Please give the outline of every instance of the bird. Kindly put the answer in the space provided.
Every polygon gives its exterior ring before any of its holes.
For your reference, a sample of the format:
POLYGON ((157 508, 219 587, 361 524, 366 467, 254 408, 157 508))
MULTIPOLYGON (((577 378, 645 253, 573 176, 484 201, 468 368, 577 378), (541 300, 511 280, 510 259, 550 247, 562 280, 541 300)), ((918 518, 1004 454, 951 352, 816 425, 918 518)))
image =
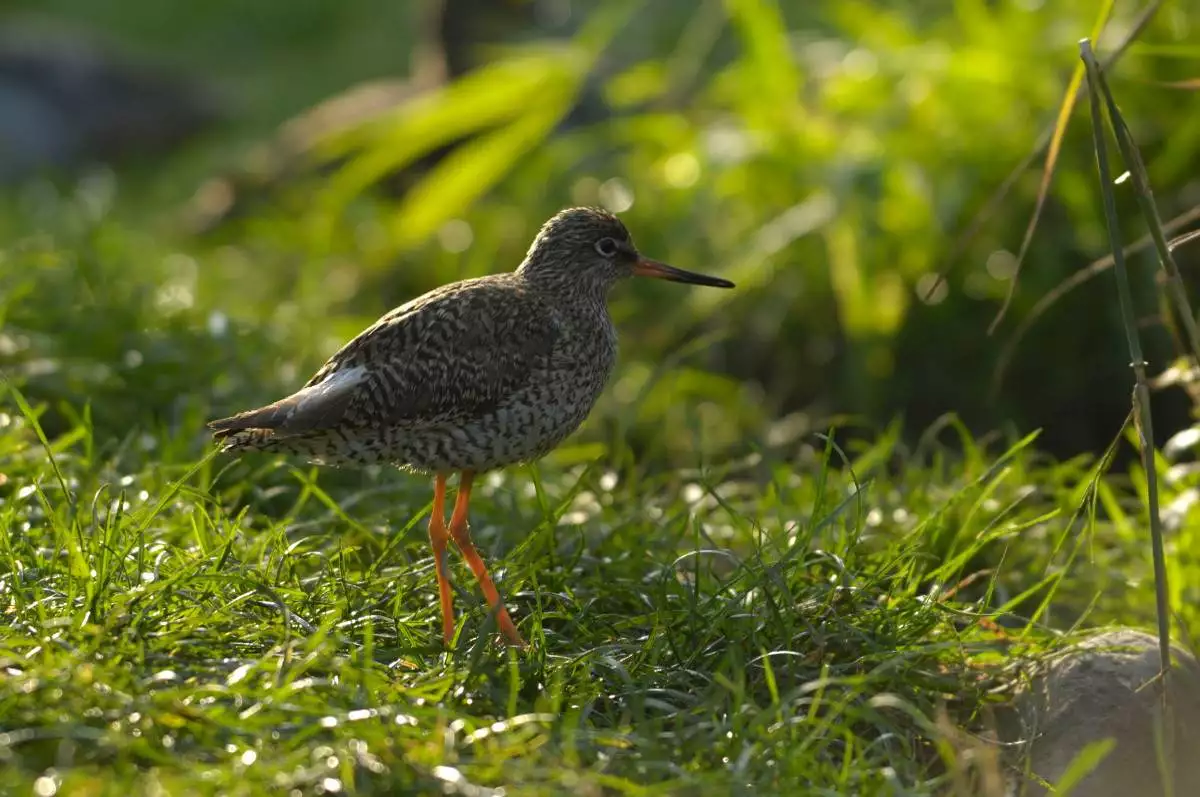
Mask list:
POLYGON ((617 334, 607 306, 610 289, 626 278, 637 276, 726 289, 736 287, 728 280, 680 269, 641 255, 624 223, 608 209, 578 206, 560 211, 542 225, 517 269, 446 284, 389 311, 338 350, 298 391, 268 405, 207 423, 223 452, 270 452, 305 457, 313 464, 343 467, 386 465, 433 477, 433 501, 428 526, 438 588, 444 645, 452 646, 456 626, 447 559, 448 542, 453 541, 480 586, 506 643, 525 646, 469 533, 468 516, 473 480, 482 473, 540 459, 579 427, 594 406, 614 368, 618 350, 617 334), (445 519, 447 480, 457 473, 460 479, 449 523, 445 519))

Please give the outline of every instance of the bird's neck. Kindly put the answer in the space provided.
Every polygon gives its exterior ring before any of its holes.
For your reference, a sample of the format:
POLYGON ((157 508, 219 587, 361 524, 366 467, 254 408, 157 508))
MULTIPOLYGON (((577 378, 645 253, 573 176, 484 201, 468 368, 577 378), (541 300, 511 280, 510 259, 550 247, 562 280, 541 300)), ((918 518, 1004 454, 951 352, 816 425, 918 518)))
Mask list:
POLYGON ((536 263, 527 260, 517 271, 517 275, 533 290, 562 306, 576 306, 597 309, 606 313, 608 293, 613 283, 609 280, 593 279, 584 274, 564 272, 558 269, 539 269, 536 263))

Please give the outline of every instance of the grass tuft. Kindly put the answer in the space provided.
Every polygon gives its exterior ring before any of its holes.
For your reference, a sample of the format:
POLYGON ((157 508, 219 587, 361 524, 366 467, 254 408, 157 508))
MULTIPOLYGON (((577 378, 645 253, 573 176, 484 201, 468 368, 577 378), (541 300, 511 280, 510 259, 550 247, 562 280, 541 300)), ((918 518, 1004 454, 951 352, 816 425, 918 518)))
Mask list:
POLYGON ((302 792, 415 793, 437 788, 504 787, 508 793, 707 793, 739 788, 778 793, 809 786, 821 793, 881 793, 899 786, 933 794, 947 776, 940 713, 982 729, 1018 655, 1055 644, 1053 635, 1032 628, 1015 637, 1003 628, 1015 617, 988 607, 1035 585, 1018 563, 1046 573, 1052 562, 1020 539, 1049 532, 1087 472, 1071 472, 1061 490, 1031 492, 1026 479, 1049 483, 1024 440, 993 462, 980 449, 961 471, 947 460, 891 471, 904 449, 895 437, 874 448, 839 452, 827 437, 806 447, 807 465, 771 464, 750 474, 682 482, 670 474, 626 481, 599 467, 542 468, 540 485, 520 473, 495 475, 480 484, 475 532, 534 647, 527 654, 501 648, 465 568, 455 565, 462 616, 456 651, 442 651, 432 566, 424 538, 428 485, 396 475, 366 474, 357 488, 324 487, 318 473, 268 463, 256 479, 235 480, 205 452, 141 461, 85 454, 102 448, 87 425, 71 429, 47 457, 32 407, 0 428, 8 485, 3 504, 3 593, 9 622, 0 652, 7 685, 0 695, 0 755, 21 789, 51 771, 66 794, 104 787, 179 792, 196 786, 222 793, 302 792))

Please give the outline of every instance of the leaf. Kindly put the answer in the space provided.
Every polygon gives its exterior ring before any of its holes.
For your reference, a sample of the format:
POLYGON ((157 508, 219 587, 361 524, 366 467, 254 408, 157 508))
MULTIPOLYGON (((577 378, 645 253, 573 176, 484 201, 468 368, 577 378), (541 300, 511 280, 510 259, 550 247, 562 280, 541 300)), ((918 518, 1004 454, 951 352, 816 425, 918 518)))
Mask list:
POLYGON ((1089 774, 1099 765, 1115 746, 1115 740, 1110 737, 1088 743, 1074 758, 1054 787, 1053 793, 1062 797, 1068 794, 1089 774))
POLYGON ((792 56, 787 29, 778 5, 772 0, 726 0, 726 8, 746 47, 748 65, 753 74, 751 84, 757 88, 752 104, 757 108, 790 108, 797 102, 800 88, 800 76, 792 56))
POLYGON ((518 117, 532 104, 538 103, 548 84, 560 79, 575 58, 568 51, 519 56, 490 64, 443 89, 403 105, 384 117, 324 142, 318 149, 323 157, 334 157, 354 149, 361 150, 330 178, 318 196, 317 204, 324 212, 335 212, 377 180, 443 145, 518 117))
POLYGON ((392 228, 396 242, 402 249, 431 234, 441 223, 462 213, 499 180, 566 116, 599 55, 634 9, 633 2, 614 2, 592 16, 568 46, 527 47, 520 56, 498 61, 469 74, 439 92, 397 109, 393 114, 325 143, 328 153, 361 144, 364 150, 330 179, 317 204, 317 238, 326 238, 335 213, 372 182, 443 146, 480 133, 479 139, 462 144, 430 170, 406 195, 392 228))
POLYGON ((458 148, 445 158, 406 194, 390 225, 394 243, 402 249, 418 244, 447 221, 463 214, 464 210, 488 191, 551 132, 563 115, 563 109, 556 104, 527 115, 500 130, 492 132, 458 148))

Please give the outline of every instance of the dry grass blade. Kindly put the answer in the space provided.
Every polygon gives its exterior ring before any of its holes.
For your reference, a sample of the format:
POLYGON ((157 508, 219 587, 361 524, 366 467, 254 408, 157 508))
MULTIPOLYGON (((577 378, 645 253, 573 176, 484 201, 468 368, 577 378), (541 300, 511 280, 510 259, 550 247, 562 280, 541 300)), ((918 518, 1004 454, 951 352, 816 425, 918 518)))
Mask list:
MULTIPOLYGON (((1058 114, 1052 134, 1033 213, 1027 225, 1017 257, 1014 272, 1002 305, 988 328, 988 335, 993 334, 1006 315, 1015 294, 1021 270, 1044 206, 1062 145, 1083 77, 1083 67, 1077 67, 1072 76, 1058 114)), ((1096 32, 1101 30, 1112 10, 1113 2, 1109 0, 1102 11, 1096 32)))
POLYGON ((1004 202, 1013 186, 1050 142, 1056 129, 1052 126, 1044 132, 1026 157, 1011 170, 999 187, 995 190, 982 207, 972 218, 965 229, 957 238, 946 261, 947 265, 937 276, 923 296, 923 300, 928 302, 945 279, 951 267, 967 249, 974 238, 998 210, 1004 206, 1004 202))
MULTIPOLYGON (((1114 261, 1113 254, 1108 254, 1092 262, 1057 285, 1040 298, 1021 320, 999 356, 993 376, 989 395, 995 400, 1021 343, 1029 332, 1050 308, 1071 292, 1112 268, 1114 261)), ((1196 206, 1180 214, 1162 225, 1165 232, 1171 233, 1200 219, 1200 206, 1196 206)), ((1147 232, 1136 241, 1124 247, 1123 254, 1126 259, 1143 250, 1152 243, 1152 236, 1147 232)), ((1168 245, 1172 250, 1200 235, 1199 230, 1173 239, 1168 245)))
MULTIPOLYGON (((988 334, 993 334, 1006 315, 1016 291, 1022 266, 1047 197, 1062 143, 1084 74, 1083 65, 1078 65, 1074 71, 1056 121, 1033 214, 1030 219, 1017 257, 1016 266, 1003 304, 989 327, 988 334)), ((1140 33, 1154 16, 1162 2, 1152 2, 1143 10, 1129 32, 1104 65, 1109 67, 1140 33)), ((1090 39, 1098 39, 1112 13, 1114 3, 1110 0, 1101 9, 1090 39)))
MULTIPOLYGON (((934 282, 926 298, 935 290, 970 241, 999 207, 1018 178, 1048 144, 1051 149, 1047 156, 1034 212, 1029 222, 1017 260, 1017 264, 1004 303, 989 327, 989 335, 993 333, 1005 316, 1014 296, 1024 258, 1045 202, 1070 114, 1078 98, 1078 89, 1083 76, 1083 68, 1076 66, 1054 125, 1045 132, 1029 155, 1018 164, 966 227, 953 246, 945 267, 934 282)), ((1137 38, 1154 17, 1161 5, 1161 0, 1154 0, 1139 13, 1125 35, 1104 62, 1106 68, 1112 65, 1137 38)), ((1114 3, 1108 1, 1100 10, 1091 38, 1098 38, 1112 12, 1114 3)))
MULTIPOLYGON (((942 282, 952 266, 966 249, 977 233, 1000 207, 1017 180, 1051 141, 1058 130, 1061 119, 1046 129, 1028 155, 1015 167, 974 216, 956 240, 943 268, 925 296, 926 301, 942 282)), ((1150 22, 1161 5, 1161 0, 1154 0, 1139 13, 1125 35, 1103 62, 1104 68, 1109 68, 1137 38, 1150 22)), ((1053 164, 1048 156, 1045 171, 1052 170, 1053 164)), ((1079 100, 1076 91, 1072 102, 1079 100)), ((1015 274, 1011 286, 1016 284, 1015 274)), ((1035 211, 1034 218, 1035 222, 1038 215, 1035 211)), ((1005 308, 1009 304, 1006 298, 1005 308)), ((992 326, 999 322, 999 318, 992 326)))
POLYGON ((1167 247, 1168 251, 1172 252, 1179 247, 1187 244, 1194 240, 1200 238, 1200 230, 1196 230, 1174 238, 1168 242, 1167 247))

